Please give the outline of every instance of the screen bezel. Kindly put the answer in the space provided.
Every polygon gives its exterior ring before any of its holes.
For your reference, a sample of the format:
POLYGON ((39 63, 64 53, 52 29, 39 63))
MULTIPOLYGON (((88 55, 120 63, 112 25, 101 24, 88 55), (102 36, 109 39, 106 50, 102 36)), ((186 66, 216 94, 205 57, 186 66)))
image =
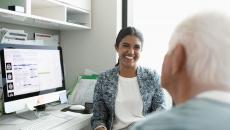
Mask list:
POLYGON ((62 48, 59 46, 47 46, 31 45, 27 45, 9 44, 0 44, 0 50, 1 66, 2 76, 3 94, 3 98, 4 102, 8 102, 22 99, 37 96, 47 94, 52 92, 56 92, 64 90, 66 90, 65 85, 64 67, 63 62, 62 48), (59 50, 60 54, 60 60, 62 76, 62 87, 57 88, 53 89, 40 91, 36 92, 28 93, 26 94, 9 97, 7 95, 7 88, 6 77, 5 64, 4 53, 3 49, 5 48, 16 49, 30 49, 53 50, 59 50))

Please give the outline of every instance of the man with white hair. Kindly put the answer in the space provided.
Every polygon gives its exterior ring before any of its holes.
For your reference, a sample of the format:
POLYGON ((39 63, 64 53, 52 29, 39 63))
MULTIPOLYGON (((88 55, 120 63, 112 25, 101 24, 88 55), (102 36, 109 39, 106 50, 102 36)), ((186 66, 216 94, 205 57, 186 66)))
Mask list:
POLYGON ((220 13, 214 12, 202 12, 204 13, 199 13, 190 17, 185 20, 178 26, 173 34, 169 43, 169 50, 165 57, 163 65, 161 82, 163 87, 169 91, 176 105, 175 107, 168 111, 165 111, 154 113, 142 121, 135 124, 132 130, 230 130, 230 54, 230 18, 220 13))

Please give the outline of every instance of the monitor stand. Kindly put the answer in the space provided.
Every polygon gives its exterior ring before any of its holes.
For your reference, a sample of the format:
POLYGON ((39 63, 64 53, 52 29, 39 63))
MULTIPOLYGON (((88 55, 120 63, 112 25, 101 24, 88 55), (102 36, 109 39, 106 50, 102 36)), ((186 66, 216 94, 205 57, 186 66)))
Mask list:
POLYGON ((29 120, 34 120, 38 118, 38 116, 35 111, 29 110, 22 112, 16 112, 16 115, 21 118, 23 118, 29 120))
POLYGON ((34 106, 30 106, 28 103, 25 108, 25 109, 18 111, 16 111, 16 114, 18 117, 30 120, 34 120, 42 116, 46 116, 49 114, 45 112, 41 112, 33 107, 34 106))

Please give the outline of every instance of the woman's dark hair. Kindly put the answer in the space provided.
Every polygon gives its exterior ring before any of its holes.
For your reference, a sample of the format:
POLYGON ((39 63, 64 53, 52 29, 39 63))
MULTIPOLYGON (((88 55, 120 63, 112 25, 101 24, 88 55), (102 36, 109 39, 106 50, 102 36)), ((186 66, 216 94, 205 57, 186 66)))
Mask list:
POLYGON ((141 49, 143 46, 143 41, 144 43, 143 34, 141 32, 134 27, 128 27, 121 29, 117 36, 115 46, 117 49, 119 46, 119 44, 123 38, 129 35, 136 36, 141 42, 141 49))
MULTIPOLYGON (((134 36, 136 36, 141 42, 141 48, 142 50, 144 40, 143 38, 143 34, 137 29, 134 27, 127 27, 122 29, 121 29, 117 36, 116 40, 115 47, 118 48, 120 43, 123 38, 129 35, 134 36)), ((118 66, 119 64, 119 59, 118 62, 115 66, 118 66)))

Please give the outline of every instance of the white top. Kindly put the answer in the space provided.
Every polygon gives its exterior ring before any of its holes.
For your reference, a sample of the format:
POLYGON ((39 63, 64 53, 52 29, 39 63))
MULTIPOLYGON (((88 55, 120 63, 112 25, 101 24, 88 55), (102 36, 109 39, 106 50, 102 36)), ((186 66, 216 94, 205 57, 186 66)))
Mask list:
POLYGON ((195 97, 202 98, 206 98, 214 100, 225 103, 230 104, 230 92, 228 91, 212 90, 214 91, 207 91, 202 93, 195 97))
POLYGON ((132 78, 127 78, 120 76, 119 75, 118 86, 118 90, 115 102, 115 118, 113 126, 113 130, 118 130, 127 127, 132 123, 137 121, 143 118, 144 117, 142 113, 143 107, 143 102, 141 97, 137 79, 136 77, 132 78))

